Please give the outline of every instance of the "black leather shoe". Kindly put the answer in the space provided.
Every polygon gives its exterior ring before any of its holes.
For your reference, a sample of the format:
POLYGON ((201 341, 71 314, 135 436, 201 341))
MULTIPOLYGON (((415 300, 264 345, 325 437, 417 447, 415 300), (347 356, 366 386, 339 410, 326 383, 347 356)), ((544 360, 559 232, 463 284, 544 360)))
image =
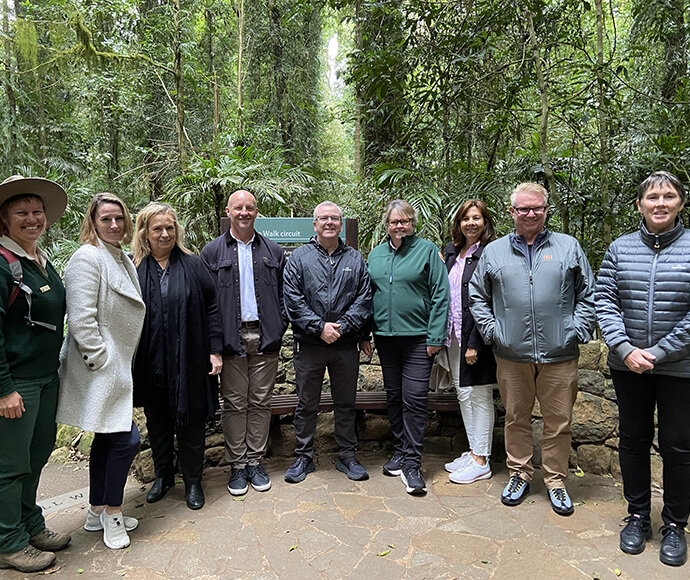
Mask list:
POLYGON ((662 563, 672 566, 682 566, 687 561, 687 545, 685 536, 685 532, 683 528, 674 524, 664 525, 661 529, 663 536, 660 547, 659 558, 662 563))
POLYGON ((652 535, 651 523, 649 517, 636 514, 631 514, 622 520, 627 523, 620 533, 620 541, 619 546, 622 551, 629 554, 639 554, 643 552, 646 545, 646 541, 650 539, 652 535))
POLYGON ((187 507, 190 509, 195 510, 201 509, 205 504, 205 499, 204 495, 203 490, 200 483, 189 484, 185 495, 187 507))
POLYGON ((163 478, 157 477, 154 482, 147 495, 146 500, 149 503, 155 503, 164 498, 167 493, 174 485, 174 480, 170 480, 163 478))

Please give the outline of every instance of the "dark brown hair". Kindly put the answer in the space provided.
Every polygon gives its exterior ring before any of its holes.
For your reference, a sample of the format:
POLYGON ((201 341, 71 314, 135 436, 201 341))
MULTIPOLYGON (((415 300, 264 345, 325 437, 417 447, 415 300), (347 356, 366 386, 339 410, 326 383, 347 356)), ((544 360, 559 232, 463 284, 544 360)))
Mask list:
POLYGON ((484 246, 495 239, 495 233, 491 216, 485 203, 479 200, 468 200, 461 205, 453 220, 451 233, 452 237, 452 241, 455 246, 462 248, 466 242, 466 238, 461 229, 461 221, 472 207, 476 207, 481 214, 484 220, 484 228, 480 236, 479 241, 484 246))

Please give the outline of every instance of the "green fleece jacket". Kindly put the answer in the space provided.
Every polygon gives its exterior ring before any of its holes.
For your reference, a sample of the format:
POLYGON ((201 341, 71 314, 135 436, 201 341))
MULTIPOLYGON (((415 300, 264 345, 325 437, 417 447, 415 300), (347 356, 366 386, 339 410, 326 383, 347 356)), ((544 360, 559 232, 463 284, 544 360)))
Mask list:
POLYGON ((33 290, 31 319, 56 325, 57 331, 52 331, 38 326, 30 327, 25 320, 28 308, 24 293, 20 291, 12 305, 8 307, 10 297, 13 287, 13 281, 9 265, 4 258, 0 255, 0 397, 8 395, 15 391, 14 379, 30 380, 48 377, 57 371, 59 364, 59 355, 62 342, 65 312, 65 290, 59 275, 50 263, 46 263, 47 277, 34 261, 24 258, 20 258, 23 271, 23 282, 33 290))
POLYGON ((368 258, 368 267, 373 290, 373 331, 375 335, 390 336, 425 336, 427 346, 443 346, 446 335, 450 292, 446 268, 439 250, 434 244, 415 235, 404 237, 399 248, 395 250, 388 240, 372 250, 368 258))

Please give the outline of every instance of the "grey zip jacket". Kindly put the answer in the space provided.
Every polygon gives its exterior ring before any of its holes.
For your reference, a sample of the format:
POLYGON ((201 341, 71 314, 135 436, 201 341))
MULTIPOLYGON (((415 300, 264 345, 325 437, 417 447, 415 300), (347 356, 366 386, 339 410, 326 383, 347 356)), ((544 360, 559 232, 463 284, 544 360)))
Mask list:
POLYGON ((578 344, 590 341, 595 326, 594 281, 592 270, 580 245, 574 237, 545 230, 537 236, 530 253, 524 238, 513 233, 489 244, 484 251, 470 283, 470 310, 484 341, 492 345, 495 356, 515 362, 548 363, 570 360, 579 356, 578 344))
POLYGON ((690 378, 690 230, 684 228, 679 218, 673 230, 657 235, 650 233, 642 221, 639 231, 620 237, 610 245, 603 260, 595 290, 595 300, 598 319, 605 341, 609 348, 608 365, 616 370, 629 370, 622 360, 636 348, 642 348, 656 356, 654 369, 644 372, 690 378))

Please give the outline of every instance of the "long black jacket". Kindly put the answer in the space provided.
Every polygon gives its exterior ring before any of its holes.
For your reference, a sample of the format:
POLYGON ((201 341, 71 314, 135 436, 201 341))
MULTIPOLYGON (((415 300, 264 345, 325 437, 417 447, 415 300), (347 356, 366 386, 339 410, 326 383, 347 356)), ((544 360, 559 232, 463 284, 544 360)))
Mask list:
MULTIPOLYGON (((277 352, 288 323, 283 306, 283 272, 285 264, 284 250, 276 243, 255 232, 252 248, 254 284, 260 324, 260 337, 259 351, 267 353, 277 352)), ((245 356, 246 352, 241 335, 240 279, 237 242, 229 231, 207 244, 201 252, 201 258, 211 275, 218 293, 218 302, 223 330, 223 356, 245 356)))
MULTIPOLYGON (((485 248, 481 244, 474 253, 465 257, 465 266, 463 271, 461 292, 462 310, 460 381, 460 386, 467 386, 491 384, 496 382, 496 363, 491 346, 485 344, 469 309, 469 282, 477 266, 479 258, 485 248), (466 363, 465 354, 468 348, 472 348, 478 351, 477 362, 472 365, 466 363)), ((450 244, 444 250, 446 266, 449 274, 460 253, 461 248, 450 244)))
POLYGON ((284 295, 286 311, 291 322, 295 339, 306 343, 326 345, 320 336, 326 322, 339 323, 341 336, 333 345, 359 341, 368 335, 371 310, 372 289, 365 261, 358 251, 340 241, 338 246, 331 255, 313 237, 309 242, 293 251, 286 265, 284 277, 284 295))

